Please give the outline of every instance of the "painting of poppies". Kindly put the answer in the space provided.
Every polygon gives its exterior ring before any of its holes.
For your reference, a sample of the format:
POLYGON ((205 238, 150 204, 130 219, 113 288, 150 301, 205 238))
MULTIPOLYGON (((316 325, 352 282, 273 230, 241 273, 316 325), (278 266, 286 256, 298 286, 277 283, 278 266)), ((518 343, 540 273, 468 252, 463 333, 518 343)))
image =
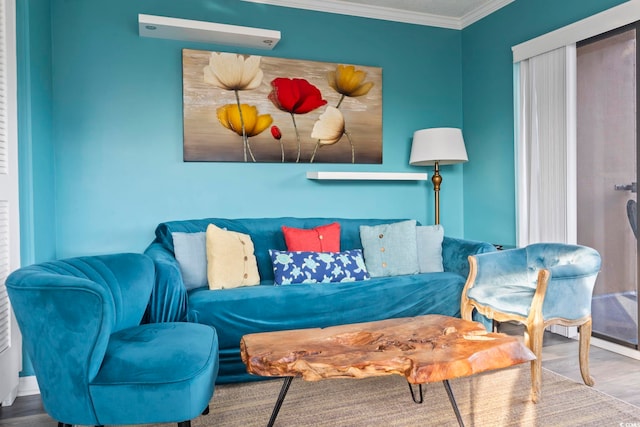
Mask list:
POLYGON ((183 49, 183 89, 184 161, 330 163, 358 163, 369 164, 382 163, 382 69, 378 67, 296 60, 222 52, 183 49))

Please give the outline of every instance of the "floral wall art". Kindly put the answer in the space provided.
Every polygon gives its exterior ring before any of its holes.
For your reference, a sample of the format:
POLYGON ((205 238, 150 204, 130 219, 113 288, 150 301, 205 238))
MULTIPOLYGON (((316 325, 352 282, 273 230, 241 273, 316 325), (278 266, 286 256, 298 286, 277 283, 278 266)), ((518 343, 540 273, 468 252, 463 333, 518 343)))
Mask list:
POLYGON ((221 52, 183 49, 184 161, 332 163, 382 163, 382 69, 378 67, 296 60, 221 52))

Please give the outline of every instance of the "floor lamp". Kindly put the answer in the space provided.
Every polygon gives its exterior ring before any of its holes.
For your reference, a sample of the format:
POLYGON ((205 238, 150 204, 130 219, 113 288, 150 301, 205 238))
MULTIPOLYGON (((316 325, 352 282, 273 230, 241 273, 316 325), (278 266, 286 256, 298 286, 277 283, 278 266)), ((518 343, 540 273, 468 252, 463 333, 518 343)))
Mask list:
POLYGON ((410 165, 421 166, 434 166, 434 172, 432 178, 432 182, 434 187, 435 201, 435 224, 440 224, 439 211, 439 194, 442 178, 439 172, 439 166, 459 163, 468 161, 467 155, 461 130, 456 128, 432 128, 419 130, 414 133, 410 158, 410 165))

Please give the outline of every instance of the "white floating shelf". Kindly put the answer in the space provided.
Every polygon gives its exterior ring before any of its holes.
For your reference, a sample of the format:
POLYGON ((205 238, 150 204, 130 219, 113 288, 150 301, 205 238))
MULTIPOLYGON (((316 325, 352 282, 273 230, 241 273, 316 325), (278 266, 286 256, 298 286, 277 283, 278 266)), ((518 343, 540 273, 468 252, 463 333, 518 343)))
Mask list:
POLYGON ((263 49, 273 49, 281 37, 280 31, 200 21, 141 14, 139 14, 139 36, 148 37, 218 44, 263 49))
POLYGON ((422 181, 427 180, 428 176, 427 173, 411 173, 389 172, 311 172, 311 171, 306 174, 307 179, 322 180, 383 180, 406 181, 422 181))

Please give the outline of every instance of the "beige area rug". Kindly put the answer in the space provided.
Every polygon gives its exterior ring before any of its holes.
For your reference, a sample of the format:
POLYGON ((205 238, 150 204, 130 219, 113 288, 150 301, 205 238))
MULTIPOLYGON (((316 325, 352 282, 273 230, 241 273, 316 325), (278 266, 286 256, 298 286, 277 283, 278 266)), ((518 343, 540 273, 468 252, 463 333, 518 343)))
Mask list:
MULTIPOLYGON (((449 381, 466 426, 546 426, 640 426, 640 408, 631 405, 544 369, 542 402, 534 404, 529 401, 530 381, 528 364, 512 368, 449 381)), ((394 375, 360 380, 342 379, 307 382, 297 379, 293 381, 274 426, 358 427, 385 426, 458 426, 456 419, 442 383, 424 385, 424 404, 413 404, 407 383, 402 377, 394 375)), ((282 380, 256 382, 217 386, 208 415, 199 417, 193 421, 192 426, 231 427, 266 426, 281 387, 282 380)), ((5 427, 56 426, 47 416, 31 416, 6 421, 5 427)))

